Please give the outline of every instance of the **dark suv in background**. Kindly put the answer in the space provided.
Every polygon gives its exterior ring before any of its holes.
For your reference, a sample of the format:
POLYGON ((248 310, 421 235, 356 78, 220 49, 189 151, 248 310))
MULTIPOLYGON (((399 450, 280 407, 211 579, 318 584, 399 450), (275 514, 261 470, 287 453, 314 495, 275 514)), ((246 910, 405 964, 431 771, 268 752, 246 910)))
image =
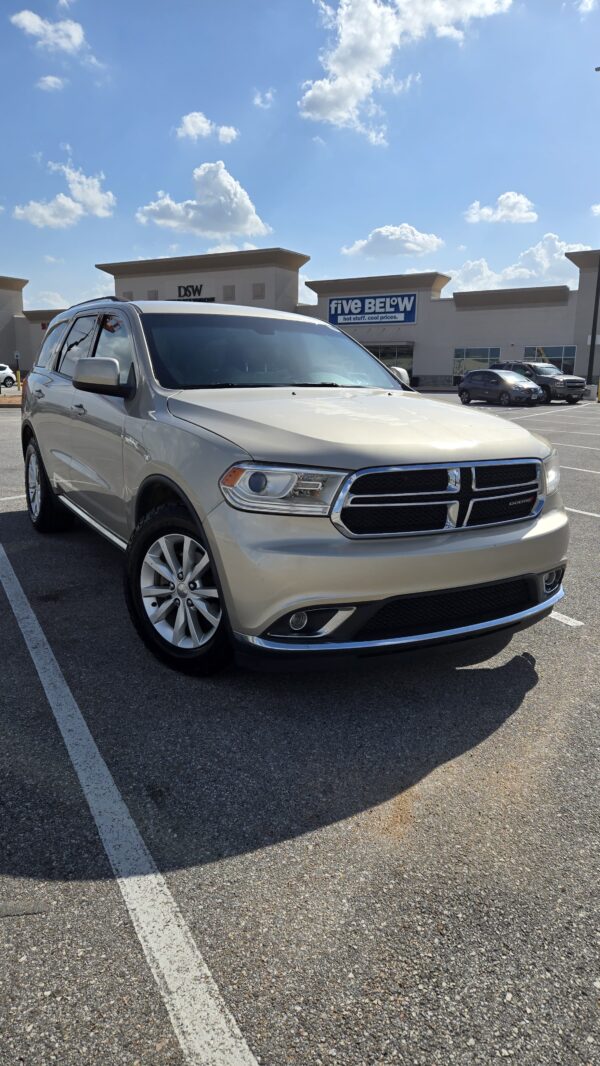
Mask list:
POLYGON ((534 362, 511 362, 494 363, 491 369, 503 371, 507 370, 517 372, 536 384, 542 389, 544 403, 551 403, 552 399, 563 400, 571 404, 577 403, 583 397, 586 387, 586 378, 565 374, 554 365, 550 363, 534 362))

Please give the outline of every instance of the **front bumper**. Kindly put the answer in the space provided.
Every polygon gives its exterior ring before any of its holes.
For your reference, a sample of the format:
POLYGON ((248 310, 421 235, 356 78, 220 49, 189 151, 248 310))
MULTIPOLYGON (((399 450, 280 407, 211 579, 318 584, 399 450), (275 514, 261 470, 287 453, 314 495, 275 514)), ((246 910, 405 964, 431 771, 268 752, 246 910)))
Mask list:
MULTIPOLYGON (((548 499, 539 518, 509 525, 414 537, 351 540, 343 536, 327 518, 255 514, 238 511, 222 502, 207 516, 204 526, 218 571, 233 637, 244 645, 278 652, 283 642, 286 652, 357 649, 357 640, 348 628, 347 641, 333 630, 326 639, 296 638, 292 649, 288 640, 271 639, 269 633, 283 617, 291 612, 332 605, 360 610, 394 598, 503 582, 525 576, 529 579, 565 565, 568 543, 568 520, 558 494, 548 499)), ((431 638, 437 642, 534 620, 551 609, 552 604, 542 596, 517 619, 509 615, 487 620, 477 627, 448 627, 431 638)), ((406 645, 429 642, 429 634, 399 637, 394 643, 406 645)), ((380 640, 368 646, 382 646, 380 640)))

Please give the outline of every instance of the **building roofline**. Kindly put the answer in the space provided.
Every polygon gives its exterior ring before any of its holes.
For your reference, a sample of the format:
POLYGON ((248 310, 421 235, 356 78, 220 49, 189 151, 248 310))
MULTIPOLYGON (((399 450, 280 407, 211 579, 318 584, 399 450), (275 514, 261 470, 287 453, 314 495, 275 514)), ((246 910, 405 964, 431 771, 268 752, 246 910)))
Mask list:
POLYGON ((7 291, 22 291, 25 286, 29 283, 27 279, 18 278, 10 276, 0 276, 0 289, 7 291))
POLYGON ((405 289, 430 290, 439 293, 451 279, 448 275, 435 272, 426 272, 412 274, 342 278, 306 281, 307 286, 320 295, 382 292, 405 289))
POLYGON ((560 286, 548 286, 455 292, 452 297, 457 309, 490 309, 515 306, 520 307, 526 307, 543 306, 567 303, 571 291, 567 285, 560 286))
POLYGON ((291 270, 298 270, 310 260, 309 256, 283 248, 277 247, 250 249, 241 251, 210 253, 192 256, 172 257, 97 264, 96 268, 116 277, 124 277, 165 273, 178 273, 190 271, 226 270, 242 267, 265 266, 277 266, 291 270))
POLYGON ((573 251, 564 253, 569 260, 580 269, 585 268, 597 268, 600 262, 600 250, 596 249, 588 249, 590 250, 573 251))
POLYGON ((58 315, 64 312, 68 308, 61 308, 57 309, 38 309, 24 310, 23 313, 24 317, 31 321, 35 322, 48 320, 49 321, 58 315))

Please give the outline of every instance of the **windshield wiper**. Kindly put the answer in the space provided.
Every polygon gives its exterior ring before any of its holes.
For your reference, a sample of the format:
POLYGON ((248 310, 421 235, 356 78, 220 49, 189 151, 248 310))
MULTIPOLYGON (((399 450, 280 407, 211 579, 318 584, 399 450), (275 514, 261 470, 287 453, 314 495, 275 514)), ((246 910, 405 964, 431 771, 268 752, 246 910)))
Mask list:
POLYGON ((319 382, 296 382, 290 383, 290 387, 342 387, 339 383, 330 381, 321 381, 319 382))

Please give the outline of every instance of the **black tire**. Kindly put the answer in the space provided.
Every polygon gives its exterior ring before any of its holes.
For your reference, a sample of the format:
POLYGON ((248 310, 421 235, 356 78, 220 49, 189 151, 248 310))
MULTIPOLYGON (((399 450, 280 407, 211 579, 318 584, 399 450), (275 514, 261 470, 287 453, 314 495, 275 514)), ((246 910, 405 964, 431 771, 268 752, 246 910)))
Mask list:
POLYGON ((152 653, 173 669, 189 674, 208 675, 216 672, 226 666, 232 658, 232 647, 221 585, 206 539, 198 522, 193 519, 185 507, 175 504, 165 504, 154 509, 142 518, 131 537, 126 553, 124 580, 125 597, 131 619, 138 634, 152 653), (218 591, 221 617, 215 632, 207 642, 196 648, 179 648, 159 634, 151 621, 145 608, 141 590, 142 569, 147 552, 159 538, 169 534, 191 535, 210 557, 210 579, 218 591))
POLYGON ((15 384, 15 379, 11 377, 6 377, 3 383, 3 386, 7 388, 12 388, 15 384))
POLYGON ((579 397, 567 396, 565 401, 569 404, 573 405, 578 403, 580 398, 579 397))
POLYGON ((542 386, 543 398, 542 402, 545 404, 551 404, 552 400, 552 396, 550 388, 546 386, 542 386))
POLYGON ((471 396, 468 390, 461 390, 459 393, 459 397, 462 404, 467 405, 471 403, 471 396))
POLYGON ((30 519, 35 529, 41 533, 49 533, 61 531, 70 527, 72 523, 71 515, 59 501, 52 489, 43 464, 35 438, 31 438, 26 450, 25 459, 25 481, 27 508, 30 519), (34 459, 39 471, 39 504, 35 505, 30 488, 30 480, 33 476, 34 468, 34 459))
POLYGON ((499 399, 500 403, 503 407, 508 407, 510 404, 510 396, 508 392, 504 391, 500 395, 499 399))

